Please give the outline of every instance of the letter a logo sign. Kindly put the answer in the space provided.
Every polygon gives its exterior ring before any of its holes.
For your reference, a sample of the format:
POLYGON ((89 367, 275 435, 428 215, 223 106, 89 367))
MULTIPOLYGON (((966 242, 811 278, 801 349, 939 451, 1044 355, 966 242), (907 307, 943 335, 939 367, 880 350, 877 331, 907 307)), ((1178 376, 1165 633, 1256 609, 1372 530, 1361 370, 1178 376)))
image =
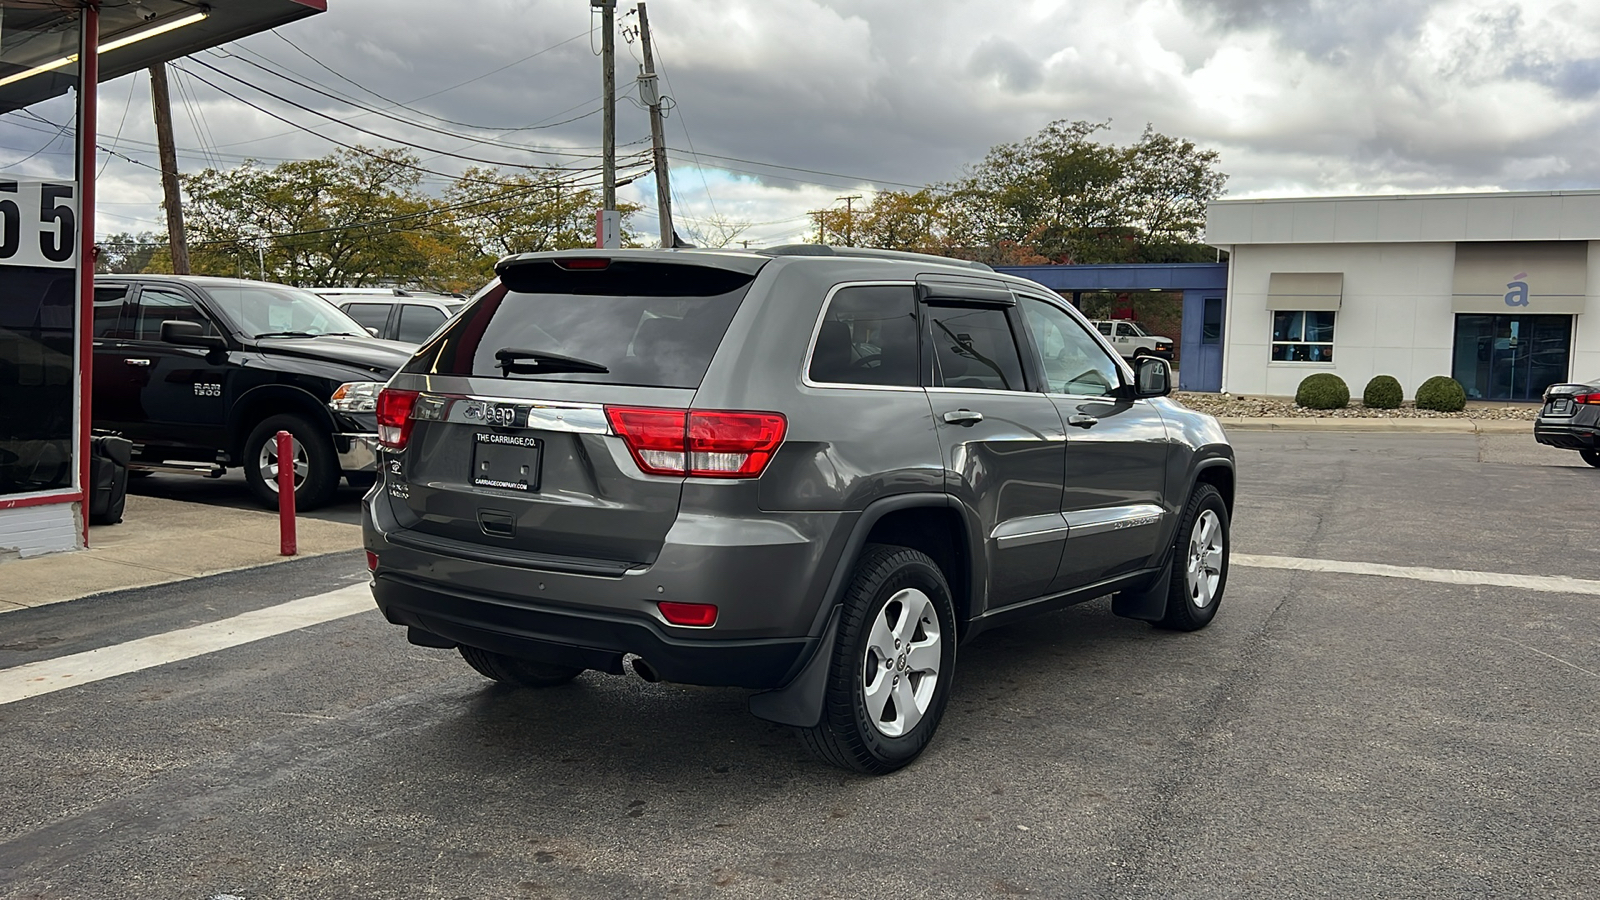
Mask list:
POLYGON ((1524 272, 1515 275, 1507 285, 1508 291, 1504 296, 1504 302, 1509 307, 1527 307, 1530 301, 1528 284, 1525 280, 1528 273, 1524 272))

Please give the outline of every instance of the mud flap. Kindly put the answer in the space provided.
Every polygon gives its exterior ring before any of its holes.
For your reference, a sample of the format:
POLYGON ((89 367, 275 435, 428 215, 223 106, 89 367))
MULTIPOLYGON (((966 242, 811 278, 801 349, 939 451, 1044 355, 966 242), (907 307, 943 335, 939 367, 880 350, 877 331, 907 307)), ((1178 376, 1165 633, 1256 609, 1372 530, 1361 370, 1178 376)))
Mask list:
POLYGON ((748 702, 749 711, 759 718, 779 724, 805 728, 814 727, 821 721, 828 679, 842 606, 835 606, 827 621, 822 637, 810 659, 795 677, 785 687, 752 695, 748 702))
POLYGON ((1173 559, 1171 554, 1165 564, 1146 589, 1139 591, 1123 591, 1113 595, 1112 608, 1113 613, 1122 617, 1152 622, 1160 621, 1165 617, 1172 574, 1173 559))

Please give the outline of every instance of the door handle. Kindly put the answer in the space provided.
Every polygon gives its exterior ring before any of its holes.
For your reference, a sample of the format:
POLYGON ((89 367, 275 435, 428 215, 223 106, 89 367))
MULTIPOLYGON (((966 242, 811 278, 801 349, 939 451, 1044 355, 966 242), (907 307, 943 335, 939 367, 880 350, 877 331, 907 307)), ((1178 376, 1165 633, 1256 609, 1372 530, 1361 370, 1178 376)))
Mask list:
POLYGON ((981 412, 964 409, 949 411, 943 414, 943 420, 947 423, 961 425, 967 428, 984 420, 981 412))
POLYGON ((146 367, 152 363, 149 359, 138 358, 127 358, 124 360, 127 365, 133 366, 146 367))
POLYGON ((1082 414, 1074 414, 1068 418, 1068 424, 1073 427, 1090 428, 1099 423, 1098 418, 1090 415, 1082 414))

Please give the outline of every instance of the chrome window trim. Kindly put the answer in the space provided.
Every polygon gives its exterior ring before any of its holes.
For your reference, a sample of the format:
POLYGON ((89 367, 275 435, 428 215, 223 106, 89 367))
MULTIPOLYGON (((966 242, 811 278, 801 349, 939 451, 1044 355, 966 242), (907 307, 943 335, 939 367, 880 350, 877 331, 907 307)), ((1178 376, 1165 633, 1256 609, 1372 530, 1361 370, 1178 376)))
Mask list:
POLYGON ((1160 524, 1166 516, 1165 510, 1154 504, 1135 504, 1135 505, 1071 511, 1065 514, 1069 539, 1122 530, 1129 528, 1160 524))
POLYGON ((915 280, 870 280, 838 283, 828 290, 812 328, 800 375, 801 384, 811 388, 901 392, 921 392, 926 390, 920 386, 868 385, 849 383, 817 382, 810 379, 809 373, 816 342, 820 334, 820 330, 836 294, 845 288, 864 287, 908 287, 915 291, 916 284, 915 280))
POLYGON ((416 418, 423 421, 436 421, 480 427, 493 427, 480 416, 468 417, 473 404, 513 406, 527 411, 527 424, 516 426, 518 430, 538 430, 569 433, 609 435, 613 433, 603 404, 523 398, 512 398, 481 395, 436 393, 424 391, 418 397, 416 418))

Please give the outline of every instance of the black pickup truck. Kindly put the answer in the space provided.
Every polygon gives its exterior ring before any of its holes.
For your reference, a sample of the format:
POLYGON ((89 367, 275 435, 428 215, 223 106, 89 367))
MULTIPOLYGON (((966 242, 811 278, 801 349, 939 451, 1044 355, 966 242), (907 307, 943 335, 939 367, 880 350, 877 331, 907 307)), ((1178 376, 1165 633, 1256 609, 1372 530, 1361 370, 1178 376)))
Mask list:
POLYGON ((366 329, 323 298, 292 287, 237 279, 194 276, 97 276, 94 297, 94 362, 92 419, 96 431, 118 433, 134 442, 133 471, 177 471, 220 476, 227 467, 241 467, 251 490, 263 505, 276 508, 278 457, 274 435, 284 429, 294 437, 296 502, 301 509, 317 508, 333 497, 341 474, 354 486, 370 485, 375 476, 376 423, 374 405, 377 390, 410 356, 415 347, 371 337, 366 329))

